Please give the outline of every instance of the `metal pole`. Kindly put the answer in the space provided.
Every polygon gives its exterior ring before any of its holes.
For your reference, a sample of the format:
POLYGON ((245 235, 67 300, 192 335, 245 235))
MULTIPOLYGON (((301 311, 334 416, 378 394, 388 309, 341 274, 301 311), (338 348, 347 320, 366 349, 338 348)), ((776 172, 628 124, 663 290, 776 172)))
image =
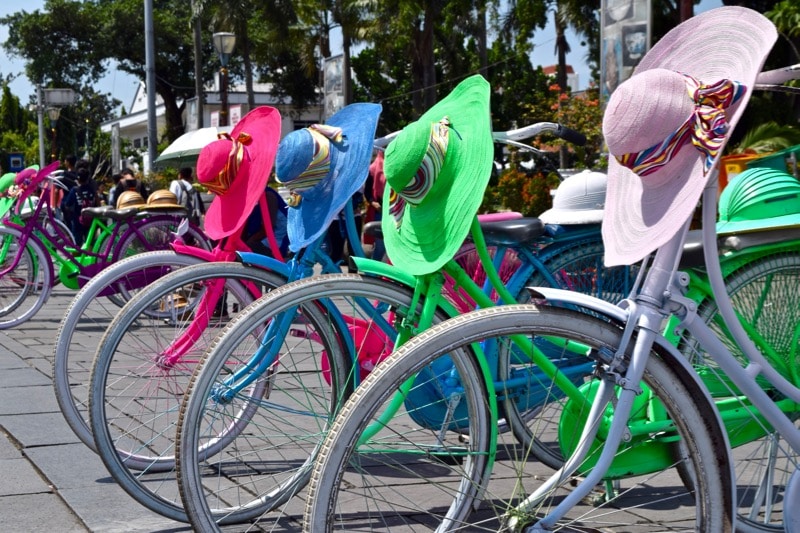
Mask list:
POLYGON ((220 90, 221 107, 219 121, 219 126, 228 126, 229 123, 228 118, 228 69, 223 65, 220 70, 221 77, 220 90))
POLYGON ((157 155, 157 134, 156 101, 155 62, 154 39, 153 12, 152 0, 144 0, 145 43, 146 61, 146 85, 147 107, 148 157, 150 167, 155 160, 157 155))
POLYGON ((194 23, 193 25, 195 62, 194 68, 195 82, 195 90, 197 102, 197 121, 196 128, 201 129, 204 125, 204 99, 203 84, 202 61, 202 54, 201 13, 197 10, 196 0, 192 0, 194 23))
POLYGON ((41 84, 37 84, 37 89, 36 94, 37 102, 36 106, 37 110, 38 135, 39 141, 39 162, 40 168, 46 167, 44 139, 44 129, 42 95, 42 89, 41 84))

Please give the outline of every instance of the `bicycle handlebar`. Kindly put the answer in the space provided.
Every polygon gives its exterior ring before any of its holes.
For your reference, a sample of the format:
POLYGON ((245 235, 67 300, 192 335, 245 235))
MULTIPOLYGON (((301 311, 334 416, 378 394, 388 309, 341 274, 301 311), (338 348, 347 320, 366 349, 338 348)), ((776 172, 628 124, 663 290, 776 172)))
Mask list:
POLYGON ((497 142, 512 144, 507 141, 519 141, 545 133, 550 133, 560 138, 578 146, 582 146, 586 144, 587 140, 585 136, 579 132, 557 123, 547 122, 541 122, 512 130, 497 132, 493 132, 493 139, 497 142))
MULTIPOLYGON (((587 141, 586 137, 581 133, 558 123, 546 122, 540 122, 523 127, 506 131, 492 132, 492 138, 496 142, 512 145, 524 148, 533 149, 531 146, 518 142, 544 133, 550 133, 572 144, 579 146, 584 146, 587 141)), ((388 145, 400 132, 396 131, 382 137, 378 138, 374 140, 374 147, 381 150, 385 149, 388 145)))
POLYGON ((800 64, 796 64, 791 66, 781 68, 762 72, 756 77, 756 85, 779 85, 791 80, 800 79, 800 64))

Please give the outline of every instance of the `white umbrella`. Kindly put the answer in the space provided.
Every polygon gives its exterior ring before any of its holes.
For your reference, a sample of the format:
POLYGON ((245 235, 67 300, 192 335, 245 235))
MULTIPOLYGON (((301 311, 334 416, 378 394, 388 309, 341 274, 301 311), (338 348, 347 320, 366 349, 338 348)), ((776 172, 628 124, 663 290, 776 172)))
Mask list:
POLYGON ((154 161, 154 166, 158 168, 192 166, 196 163, 197 158, 202 148, 219 138, 217 134, 230 131, 231 127, 206 127, 187 132, 171 143, 154 161))

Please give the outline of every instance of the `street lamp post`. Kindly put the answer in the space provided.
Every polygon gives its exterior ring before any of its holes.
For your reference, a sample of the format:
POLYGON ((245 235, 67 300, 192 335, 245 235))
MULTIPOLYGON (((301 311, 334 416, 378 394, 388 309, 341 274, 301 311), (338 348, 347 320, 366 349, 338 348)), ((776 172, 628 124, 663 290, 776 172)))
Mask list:
POLYGON ((56 143, 57 138, 56 136, 57 132, 56 128, 57 124, 60 114, 60 107, 48 107, 46 111, 47 111, 48 117, 50 121, 52 139, 51 150, 51 162, 56 160, 57 156, 56 143))
POLYGON ((234 33, 226 32, 218 32, 213 34, 213 40, 214 46, 219 56, 221 65, 220 72, 220 99, 221 107, 219 117, 219 126, 228 126, 228 75, 227 64, 235 45, 236 37, 234 33))
POLYGON ((89 161, 91 157, 89 152, 90 150, 89 127, 89 120, 87 117, 85 120, 85 144, 84 142, 85 149, 83 157, 84 160, 89 161))

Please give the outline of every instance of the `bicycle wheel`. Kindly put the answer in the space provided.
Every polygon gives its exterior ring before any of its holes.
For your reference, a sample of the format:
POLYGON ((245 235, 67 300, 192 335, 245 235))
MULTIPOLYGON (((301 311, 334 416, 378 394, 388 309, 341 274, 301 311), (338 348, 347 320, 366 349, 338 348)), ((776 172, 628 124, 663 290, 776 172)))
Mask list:
POLYGON ((49 296, 53 277, 50 257, 45 250, 33 237, 29 237, 24 247, 20 245, 22 234, 18 229, 0 226, 0 278, 0 329, 12 328, 28 320, 37 313, 49 296))
MULTIPOLYGON (((598 232, 597 236, 566 243, 545 250, 544 259, 546 268, 553 276, 556 282, 555 286, 593 296, 614 303, 618 302, 628 296, 638 273, 638 265, 605 267, 603 261, 604 249, 601 235, 598 232)), ((525 286, 552 286, 542 272, 535 272, 525 286)))
MULTIPOLYGON (((396 329, 415 302, 412 290, 384 280, 344 274, 315 277, 288 284, 255 303, 216 342, 192 378, 178 423, 178 467, 182 500, 193 527, 199 531, 216 531, 224 524, 254 520, 257 527, 295 529, 302 514, 302 499, 292 497, 304 490, 320 443, 336 408, 350 390, 345 382, 352 366, 344 344, 335 353, 319 343, 323 332, 330 331, 342 342, 351 338, 357 354, 358 378, 368 375, 393 349, 396 329), (228 368, 245 368, 262 347, 273 348, 273 358, 265 358, 261 371, 251 371, 239 378, 251 377, 256 383, 268 383, 269 397, 258 402, 245 431, 237 434, 219 456, 209 457, 199 451, 219 438, 235 420, 235 416, 252 398, 238 395, 223 402, 218 392, 230 388, 228 368), (278 342, 266 341, 260 333, 265 322, 272 326, 278 342), (275 326, 282 321, 285 326, 291 321, 288 338, 284 329, 275 326), (312 322, 308 315, 312 310, 320 317, 312 322)), ((438 312, 433 321, 443 320, 444 316, 438 312)))
MULTIPOLYGON (((326 438, 314 468, 307 500, 305 531, 350 530, 354 529, 404 531, 422 527, 440 530, 503 531, 512 517, 523 526, 532 524, 572 491, 578 478, 566 475, 549 486, 543 482, 552 474, 510 435, 500 434, 484 448, 474 450, 473 460, 491 454, 496 441, 496 459, 489 477, 465 470, 469 462, 458 448, 447 461, 426 451, 425 429, 408 420, 414 409, 427 409, 431 399, 408 402, 423 377, 436 374, 427 370, 446 353, 469 360, 471 344, 509 343, 509 335, 521 335, 535 344, 539 338, 572 340, 592 349, 586 354, 602 363, 604 350, 618 346, 622 333, 620 326, 573 310, 512 305, 481 310, 460 316, 428 330, 401 347, 371 375, 343 406, 326 438), (376 420, 393 412, 387 405, 398 397, 405 398, 404 408, 389 419, 376 420), (467 488, 480 496, 480 505, 463 496, 467 488), (524 508, 519 505, 541 487, 541 493, 524 508)), ((675 363, 674 356, 656 347, 648 361, 643 382, 661 402, 657 410, 665 415, 657 430, 638 432, 618 451, 618 459, 646 444, 659 447, 658 462, 648 474, 624 479, 625 490, 605 494, 604 500, 582 501, 549 531, 730 531, 732 527, 732 489, 723 436, 712 407, 695 379, 675 363), (695 491, 686 490, 675 469, 680 463, 688 463, 687 472, 693 473, 695 491)), ((550 427, 551 437, 567 452, 582 431, 582 393, 558 423, 550 427)), ((483 387, 463 387, 463 401, 478 403, 483 387)), ((655 404, 637 403, 632 416, 640 421, 655 404)), ((481 437, 482 427, 469 431, 470 440, 481 437)), ((577 390, 589 394, 593 386, 589 380, 577 390)), ((576 473, 585 475, 592 466, 583 462, 576 473)), ((613 404, 609 404, 606 413, 613 416, 613 404)), ((507 393, 517 387, 507 383, 507 393)))
MULTIPOLYGON (((154 216, 150 215, 144 220, 132 222, 130 228, 122 234, 113 252, 113 258, 115 262, 135 254, 149 251, 169 249, 171 243, 175 240, 178 228, 184 219, 177 216, 160 215, 154 216)), ((210 249, 209 240, 199 228, 190 224, 182 239, 187 242, 192 242, 192 245, 208 250, 210 249)))
POLYGON ((255 299, 255 295, 264 293, 284 283, 286 279, 276 273, 236 263, 204 263, 180 269, 135 296, 115 318, 100 341, 90 377, 89 409, 91 429, 98 453, 111 474, 124 489, 136 499, 156 512, 177 520, 185 520, 185 514, 178 503, 178 493, 174 478, 174 446, 175 424, 184 390, 195 365, 233 315, 255 299), (172 310, 172 320, 153 317, 149 310, 159 305, 172 310), (193 311, 186 311, 182 301, 195 299, 197 293, 204 293, 203 300, 193 311))
MULTIPOLYGON (((478 286, 483 286, 487 281, 487 274, 473 242, 466 242, 454 257, 455 261, 478 286)), ((523 265, 524 259, 512 248, 506 247, 486 246, 489 256, 494 262, 498 251, 502 252, 503 256, 498 269, 498 275, 503 283, 507 283, 523 265)), ((446 275, 445 288, 445 294, 452 303, 462 312, 466 312, 476 309, 476 304, 463 288, 457 287, 455 283, 450 277, 446 275)), ((490 296, 494 302, 498 302, 498 295, 493 289, 490 296)), ((521 298, 527 299, 527 296, 520 294, 521 298)), ((520 292, 528 293, 527 291, 521 290, 520 292)))
MULTIPOLYGON (((124 291, 129 297, 169 273, 183 267, 205 262, 198 258, 169 251, 157 251, 135 255, 111 266, 94 276, 76 295, 67 310, 57 332, 55 343, 53 373, 54 389, 57 401, 65 420, 81 441, 95 451, 96 447, 90 430, 88 408, 90 371, 94 357, 102 336, 122 307, 107 297, 124 291)), ((150 314, 157 318, 168 319, 171 311, 154 306, 150 314)))
MULTIPOLYGON (((695 339, 689 337, 682 340, 681 350, 691 360, 719 403, 731 444, 737 487, 737 530, 745 532, 783 531, 784 490, 791 474, 796 470, 800 462, 790 445, 756 414, 749 401, 736 391, 699 348, 695 339), (726 417, 726 413, 739 413, 739 415, 726 417)), ((797 338, 800 321, 800 291, 797 282, 800 272, 800 252, 782 251, 759 258, 741 267, 726 278, 726 285, 734 308, 762 353, 790 381, 800 385, 800 376, 797 364, 797 338)), ((744 366, 747 362, 737 345, 733 342, 713 300, 700 303, 698 314, 712 329, 734 355, 738 355, 744 366)), ((800 425, 800 413, 794 404, 775 391, 775 401, 785 405, 784 411, 800 425)), ((762 381, 762 387, 773 388, 766 382, 762 381)))

